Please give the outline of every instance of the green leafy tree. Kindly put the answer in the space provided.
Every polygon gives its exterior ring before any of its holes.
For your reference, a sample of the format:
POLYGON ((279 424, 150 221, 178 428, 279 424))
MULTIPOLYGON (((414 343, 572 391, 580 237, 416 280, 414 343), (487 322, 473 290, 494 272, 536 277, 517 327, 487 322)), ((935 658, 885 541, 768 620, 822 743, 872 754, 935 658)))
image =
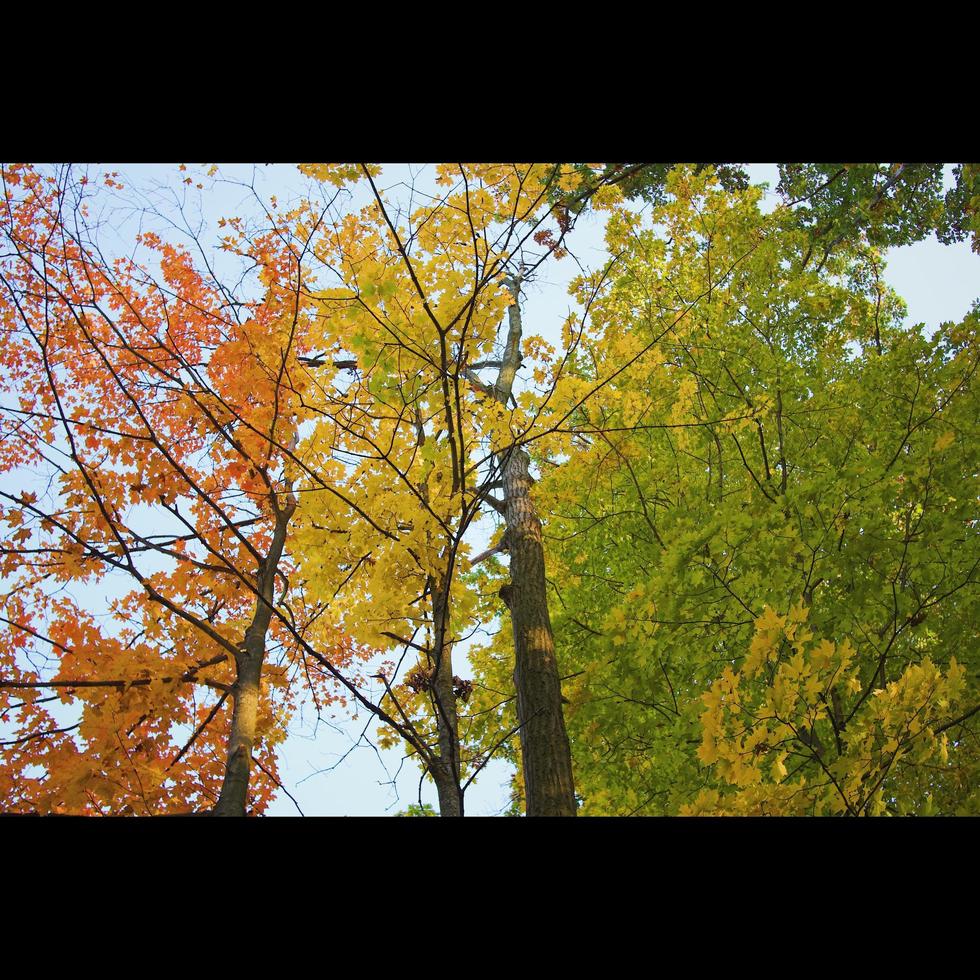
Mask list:
MULTIPOLYGON (((579 298, 591 311, 575 358, 580 400, 565 438, 539 442, 539 502, 546 519, 560 660, 569 679, 567 716, 584 813, 816 813, 963 812, 975 807, 976 751, 966 726, 976 707, 977 476, 968 448, 976 443, 977 313, 930 336, 902 326, 903 305, 881 282, 882 254, 866 236, 840 243, 821 264, 808 261, 813 236, 789 207, 761 215, 757 189, 728 192, 706 171, 678 167, 665 180, 666 199, 645 228, 637 216, 619 212, 609 221, 608 248, 619 260, 598 298, 595 278, 578 282, 579 298)), ((500 684, 500 646, 481 654, 487 685, 500 684)))

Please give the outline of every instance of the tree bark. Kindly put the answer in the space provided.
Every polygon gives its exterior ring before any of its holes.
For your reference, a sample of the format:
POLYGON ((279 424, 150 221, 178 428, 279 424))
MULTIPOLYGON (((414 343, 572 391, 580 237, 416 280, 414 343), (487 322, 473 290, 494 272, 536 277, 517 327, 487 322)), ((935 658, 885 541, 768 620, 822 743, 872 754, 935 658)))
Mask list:
POLYGON ((460 792, 458 718, 456 709, 451 651, 451 643, 447 640, 448 622, 449 590, 447 582, 437 582, 433 592, 433 644, 431 653, 433 672, 432 691, 437 723, 439 747, 439 759, 432 772, 438 793, 440 816, 458 817, 463 815, 463 800, 460 792))
POLYGON ((544 552, 541 525, 530 497, 529 456, 523 449, 513 449, 505 464, 503 474, 507 528, 506 533, 510 553, 511 587, 506 594, 512 618, 515 652, 515 682, 528 816, 574 816, 576 812, 570 748, 563 717, 561 686, 547 601, 544 552))
MULTIPOLYGON (((517 445, 500 455, 504 489, 505 535, 510 554, 511 587, 504 592, 512 620, 515 650, 514 676, 525 783, 527 816, 575 816, 576 810, 570 748, 563 716, 561 686, 548 607, 542 529, 530 494, 529 454, 517 445)), ((494 397, 506 406, 521 359, 520 344, 522 329, 519 301, 520 277, 508 281, 515 302, 509 309, 509 326, 503 361, 494 390, 494 397)))
POLYGON ((228 746, 228 757, 225 774, 218 801, 214 810, 214 816, 245 816, 252 752, 255 739, 261 670, 264 657, 264 638, 259 639, 263 649, 258 652, 245 650, 241 657, 237 658, 238 674, 234 689, 234 708, 228 746))
POLYGON ((290 493, 289 505, 277 511, 275 528, 269 553, 258 569, 257 581, 258 591, 254 616, 236 657, 237 677, 233 690, 234 707, 228 745, 228 761, 218 801, 213 811, 214 816, 244 816, 246 811, 252 754, 255 741, 262 666, 264 662, 266 637, 273 610, 275 576, 284 547, 288 523, 297 505, 290 493))
MULTIPOLYGON (((437 789, 440 816, 453 817, 463 816, 463 799, 460 790, 459 740, 452 665, 452 643, 447 638, 451 584, 451 556, 444 551, 442 557, 447 560, 447 567, 441 576, 430 575, 427 579, 427 587, 432 599, 432 636, 428 657, 428 668, 431 678, 429 692, 433 703, 438 735, 438 756, 429 764, 429 770, 437 789)), ((419 446, 425 446, 426 436, 421 418, 417 416, 416 423, 419 446)), ((420 495, 425 504, 429 503, 429 485, 426 479, 420 486, 420 495)))

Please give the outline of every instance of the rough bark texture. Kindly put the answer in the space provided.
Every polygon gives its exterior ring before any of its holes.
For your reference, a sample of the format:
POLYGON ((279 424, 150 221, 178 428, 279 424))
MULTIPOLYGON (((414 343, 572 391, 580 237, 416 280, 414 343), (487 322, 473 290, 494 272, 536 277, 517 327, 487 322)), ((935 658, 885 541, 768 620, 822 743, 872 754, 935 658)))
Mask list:
MULTIPOLYGON (((513 625, 515 649, 515 682, 528 816, 575 816, 576 810, 570 748, 563 717, 561 687, 548 608, 541 525, 530 497, 529 455, 517 445, 501 455, 507 542, 510 553, 511 586, 506 592, 513 625)), ((499 403, 507 405, 521 360, 520 345, 522 326, 519 302, 520 276, 507 281, 515 302, 509 309, 509 328, 502 365, 493 392, 499 403)))
POLYGON ((458 721, 455 700, 451 652, 451 644, 447 641, 448 621, 448 590, 445 583, 437 583, 433 595, 433 644, 432 655, 434 674, 432 690, 436 713, 439 743, 439 761, 433 768, 432 775, 436 784, 439 801, 440 816, 463 816, 463 803, 459 782, 459 752, 458 721))
POLYGON ((512 586, 507 595, 512 619, 515 650, 515 683, 521 742, 528 816, 574 816, 576 811, 570 749, 563 717, 561 687, 547 602, 544 553, 540 523, 529 495, 531 481, 528 471, 529 457, 524 450, 514 449, 505 463, 503 476, 512 586))
POLYGON ((258 570, 256 607, 252 622, 246 631, 240 652, 236 657, 237 677, 233 690, 234 708, 228 746, 228 759, 219 799, 213 811, 215 816, 245 816, 252 754, 255 741, 261 674, 266 648, 266 636, 272 615, 276 572, 284 547, 288 523, 295 509, 295 503, 291 498, 289 505, 278 512, 270 552, 258 570))

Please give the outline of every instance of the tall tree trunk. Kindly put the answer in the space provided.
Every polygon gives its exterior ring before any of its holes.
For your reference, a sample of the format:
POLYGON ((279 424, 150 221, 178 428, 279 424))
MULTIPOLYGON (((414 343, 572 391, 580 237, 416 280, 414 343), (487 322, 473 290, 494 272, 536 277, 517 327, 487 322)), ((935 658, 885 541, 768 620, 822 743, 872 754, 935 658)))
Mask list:
MULTIPOLYGON (((451 561, 439 577, 431 575, 427 578, 427 586, 432 599, 432 638, 429 651, 430 691, 435 713, 438 736, 438 757, 430 763, 430 772, 437 789, 440 816, 458 817, 463 815, 463 799, 460 790, 459 740, 452 665, 452 646, 448 633, 451 575, 451 561)), ((419 445, 424 446, 427 439, 421 417, 416 415, 416 428, 419 445)), ((429 503, 429 485, 426 479, 420 486, 420 495, 425 504, 429 503)), ((450 556, 444 551, 442 557, 448 560, 450 556)), ((431 547, 433 537, 429 534, 428 541, 431 547)))
POLYGON ((570 749, 563 717, 561 686, 547 601, 544 552, 541 525, 530 497, 529 456, 523 449, 513 449, 504 466, 506 534, 510 555, 511 587, 505 594, 512 618, 515 653, 514 679, 516 691, 528 816, 575 816, 576 810, 570 749))
MULTIPOLYGON (((541 524, 530 496, 529 455, 518 446, 500 455, 505 496, 505 535, 510 554, 511 586, 503 591, 512 617, 515 649, 515 682, 528 816, 575 816, 576 810, 570 748, 563 717, 561 686, 548 607, 541 524)), ((521 360, 522 323, 519 304, 520 276, 507 281, 515 302, 509 309, 509 327, 502 363, 493 392, 500 404, 507 405, 521 360)))
POLYGON ((448 636, 449 587, 447 582, 439 581, 433 589, 433 641, 431 654, 433 671, 432 690, 438 731, 439 759, 432 772, 438 793, 440 816, 463 816, 463 799, 460 791, 458 719, 457 715, 452 665, 451 646, 448 636))
POLYGON ((246 642, 245 647, 252 646, 252 650, 245 649, 237 661, 237 677, 233 692, 234 708, 228 746, 228 756, 225 773, 218 801, 214 810, 214 816, 245 816, 252 752, 255 739, 261 672, 264 656, 264 637, 258 637, 261 648, 256 652, 253 645, 246 642))
POLYGON ((225 774, 218 800, 213 812, 214 816, 245 816, 252 755, 255 739, 262 666, 264 662, 267 632, 272 616, 276 573, 284 547, 288 523, 295 509, 295 500, 290 493, 288 506, 276 512, 276 524, 269 553, 258 569, 256 607, 252 622, 246 631, 244 641, 236 658, 237 677, 233 690, 234 706, 225 774))

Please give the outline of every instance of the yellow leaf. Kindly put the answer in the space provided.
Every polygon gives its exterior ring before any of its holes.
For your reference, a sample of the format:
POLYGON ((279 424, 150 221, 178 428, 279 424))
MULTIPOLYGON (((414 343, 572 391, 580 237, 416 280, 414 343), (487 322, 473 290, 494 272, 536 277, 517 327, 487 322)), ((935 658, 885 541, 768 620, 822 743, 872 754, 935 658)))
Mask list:
POLYGON ((824 638, 810 653, 810 658, 815 667, 819 670, 827 667, 835 651, 835 645, 824 638))
POLYGON ((955 438, 954 432, 950 431, 947 431, 937 438, 933 447, 934 451, 939 452, 943 451, 951 445, 955 438))
POLYGON ((949 699, 954 701, 959 700, 965 688, 965 677, 966 671, 957 661, 955 657, 951 657, 947 673, 947 690, 949 699))
POLYGON ((857 652, 847 637, 838 645, 838 651, 840 658, 840 671, 845 671, 857 652))
POLYGON ((756 629, 771 631, 781 630, 785 621, 785 617, 780 617, 771 607, 766 606, 762 616, 760 616, 755 622, 756 629))
POLYGON ((788 617, 791 622, 800 623, 807 620, 809 612, 809 608, 802 599, 792 607, 789 612, 788 617))
POLYGON ((772 641, 767 637, 765 633, 757 633, 753 638, 750 645, 750 651, 744 663, 744 671, 750 676, 758 672, 761 668, 767 656, 773 645, 772 641))
POLYGON ((708 764, 714 763, 718 758, 717 746, 715 740, 706 734, 705 735, 698 749, 697 754, 703 763, 708 764))

